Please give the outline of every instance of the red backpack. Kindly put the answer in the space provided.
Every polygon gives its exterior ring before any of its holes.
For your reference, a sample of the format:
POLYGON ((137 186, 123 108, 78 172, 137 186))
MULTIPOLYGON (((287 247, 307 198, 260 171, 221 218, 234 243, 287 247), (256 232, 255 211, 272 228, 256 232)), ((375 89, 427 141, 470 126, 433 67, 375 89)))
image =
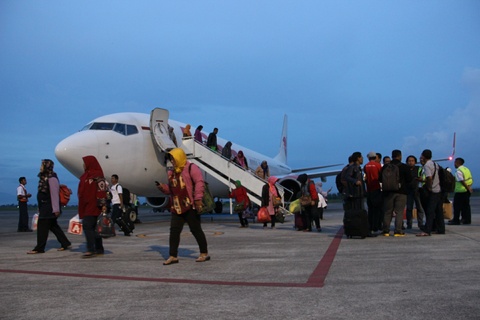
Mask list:
POLYGON ((64 184, 60 184, 59 187, 59 195, 60 203, 62 206, 66 206, 69 203, 72 192, 70 188, 64 184))

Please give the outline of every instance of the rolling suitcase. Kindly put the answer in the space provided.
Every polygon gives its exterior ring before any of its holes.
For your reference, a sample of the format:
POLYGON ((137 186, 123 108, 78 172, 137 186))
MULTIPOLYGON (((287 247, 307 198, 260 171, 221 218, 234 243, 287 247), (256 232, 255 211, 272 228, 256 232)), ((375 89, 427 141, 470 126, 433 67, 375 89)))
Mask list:
POLYGON ((133 210, 134 209, 130 210, 132 208, 127 208, 123 214, 119 217, 115 221, 125 235, 128 235, 132 233, 135 228, 134 221, 136 220, 132 220, 133 216, 136 218, 136 213, 134 216, 135 211, 133 210))
POLYGON ((304 216, 299 212, 295 213, 294 214, 295 217, 294 222, 294 228, 299 231, 302 230, 306 229, 305 224, 304 216))
POLYGON ((363 239, 368 236, 369 232, 368 214, 366 210, 358 209, 353 209, 345 211, 343 222, 344 224, 344 232, 347 238, 358 237, 363 239))

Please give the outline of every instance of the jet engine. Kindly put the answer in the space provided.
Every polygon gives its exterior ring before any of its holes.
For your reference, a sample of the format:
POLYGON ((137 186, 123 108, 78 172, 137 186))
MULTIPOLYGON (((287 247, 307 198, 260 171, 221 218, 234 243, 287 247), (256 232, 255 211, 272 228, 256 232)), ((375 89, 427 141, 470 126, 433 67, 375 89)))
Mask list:
POLYGON ((146 201, 149 206, 159 209, 167 207, 169 202, 169 197, 146 197, 146 201))
POLYGON ((281 179, 276 183, 278 183, 285 188, 284 201, 286 202, 290 202, 295 200, 299 197, 297 196, 301 190, 301 186, 299 182, 296 180, 297 176, 288 176, 281 179))

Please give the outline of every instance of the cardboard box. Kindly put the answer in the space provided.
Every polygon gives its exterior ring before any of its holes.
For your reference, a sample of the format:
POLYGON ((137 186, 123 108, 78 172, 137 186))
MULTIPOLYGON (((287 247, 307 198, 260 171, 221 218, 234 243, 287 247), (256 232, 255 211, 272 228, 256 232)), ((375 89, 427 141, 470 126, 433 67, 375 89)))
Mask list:
POLYGON ((444 219, 450 220, 453 219, 453 205, 450 201, 450 203, 443 203, 443 213, 444 219))

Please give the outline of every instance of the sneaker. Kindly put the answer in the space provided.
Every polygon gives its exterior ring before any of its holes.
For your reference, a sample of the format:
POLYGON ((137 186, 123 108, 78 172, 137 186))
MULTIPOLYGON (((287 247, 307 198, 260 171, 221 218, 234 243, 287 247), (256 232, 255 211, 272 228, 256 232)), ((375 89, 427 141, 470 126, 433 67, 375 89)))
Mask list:
POLYGON ((383 236, 388 237, 390 236, 390 233, 389 232, 385 232, 384 231, 383 236))
POLYGON ((405 233, 403 232, 395 232, 394 235, 394 237, 404 237, 405 235, 405 233))

